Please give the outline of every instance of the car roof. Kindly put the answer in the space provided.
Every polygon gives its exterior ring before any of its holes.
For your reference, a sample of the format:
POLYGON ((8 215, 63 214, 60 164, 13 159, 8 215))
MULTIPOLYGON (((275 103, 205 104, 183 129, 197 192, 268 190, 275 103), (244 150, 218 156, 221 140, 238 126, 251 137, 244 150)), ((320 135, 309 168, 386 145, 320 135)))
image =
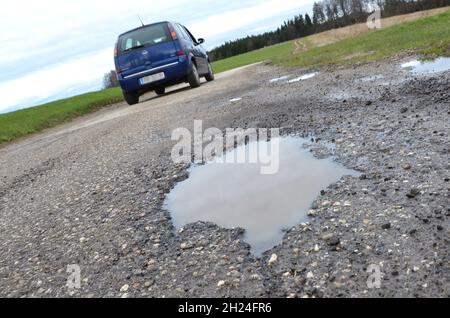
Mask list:
POLYGON ((136 31, 143 28, 159 24, 168 23, 173 23, 175 22, 165 21, 161 21, 159 22, 153 23, 141 26, 128 31, 121 34, 118 36, 120 37, 129 33, 132 32, 136 31))

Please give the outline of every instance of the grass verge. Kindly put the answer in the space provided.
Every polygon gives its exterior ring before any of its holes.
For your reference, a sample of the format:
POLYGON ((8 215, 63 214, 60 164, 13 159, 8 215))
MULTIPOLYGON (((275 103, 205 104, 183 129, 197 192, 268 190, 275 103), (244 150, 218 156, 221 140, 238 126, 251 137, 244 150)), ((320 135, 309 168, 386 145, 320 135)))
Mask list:
POLYGON ((250 52, 232 57, 214 62, 213 63, 214 72, 219 73, 240 67, 251 64, 259 62, 268 60, 272 60, 278 56, 284 56, 288 52, 292 52, 294 48, 293 40, 292 42, 287 42, 268 47, 250 52))
POLYGON ((321 47, 315 47, 306 52, 295 55, 286 52, 284 55, 277 56, 272 59, 273 63, 285 66, 307 66, 329 64, 348 63, 363 62, 377 60, 389 57, 405 51, 414 50, 430 57, 434 57, 449 54, 450 42, 450 11, 439 15, 430 17, 419 20, 405 23, 368 33, 368 34, 345 40, 336 43, 321 47))
POLYGON ((29 134, 41 131, 44 129, 49 128, 83 115, 94 111, 104 106, 124 100, 120 89, 114 88, 92 93, 85 94, 66 99, 61 100, 38 106, 9 113, 0 115, 0 143, 11 141, 29 134))
POLYGON ((431 57, 450 54, 450 11, 441 14, 410 22, 400 24, 380 30, 375 30, 365 34, 324 46, 316 47, 312 46, 309 37, 300 40, 308 46, 309 51, 293 54, 295 47, 294 41, 287 42, 215 62, 213 66, 217 73, 253 63, 269 60, 278 65, 292 67, 310 66, 342 63, 342 64, 381 59, 409 50, 415 50, 431 57))

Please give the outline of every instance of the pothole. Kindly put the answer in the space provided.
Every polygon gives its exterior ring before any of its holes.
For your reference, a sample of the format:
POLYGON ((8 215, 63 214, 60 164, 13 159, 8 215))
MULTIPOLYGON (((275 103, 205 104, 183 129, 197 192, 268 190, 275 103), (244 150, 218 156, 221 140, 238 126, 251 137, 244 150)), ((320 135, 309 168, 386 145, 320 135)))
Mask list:
POLYGON ((302 81, 313 78, 314 77, 319 73, 315 72, 313 73, 309 73, 293 79, 288 81, 288 83, 293 83, 302 81))
MULTIPOLYGON (((332 158, 324 159, 317 159, 308 150, 303 147, 307 140, 295 137, 281 137, 279 141, 279 166, 278 173, 271 175, 261 175, 261 164, 239 163, 220 163, 220 158, 201 166, 193 166, 189 171, 190 175, 188 179, 178 184, 169 194, 165 203, 165 207, 171 214, 175 226, 178 230, 188 224, 201 221, 214 223, 224 228, 230 229, 239 227, 245 229, 244 240, 250 244, 252 253, 257 256, 279 244, 283 238, 283 231, 307 220, 307 214, 312 204, 320 192, 347 175, 356 176, 357 172, 346 168, 336 162, 332 158)), ((238 147, 227 154, 235 155, 268 146, 269 142, 261 141, 238 147)))
POLYGON ((414 74, 429 74, 438 73, 450 70, 450 58, 446 57, 442 57, 434 60, 425 60, 427 61, 414 60, 401 64, 401 67, 407 69, 411 70, 414 74))
POLYGON ((274 83, 288 79, 291 76, 285 75, 287 76, 283 76, 271 79, 270 82, 270 83, 274 83))

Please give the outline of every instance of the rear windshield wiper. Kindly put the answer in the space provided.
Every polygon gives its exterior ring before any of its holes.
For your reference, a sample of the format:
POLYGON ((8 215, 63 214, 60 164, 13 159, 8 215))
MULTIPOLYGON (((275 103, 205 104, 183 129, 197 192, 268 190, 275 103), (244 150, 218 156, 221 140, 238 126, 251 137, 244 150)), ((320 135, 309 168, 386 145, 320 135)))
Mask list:
POLYGON ((135 46, 124 50, 123 53, 135 50, 141 48, 146 47, 143 45, 137 45, 139 46, 135 46))

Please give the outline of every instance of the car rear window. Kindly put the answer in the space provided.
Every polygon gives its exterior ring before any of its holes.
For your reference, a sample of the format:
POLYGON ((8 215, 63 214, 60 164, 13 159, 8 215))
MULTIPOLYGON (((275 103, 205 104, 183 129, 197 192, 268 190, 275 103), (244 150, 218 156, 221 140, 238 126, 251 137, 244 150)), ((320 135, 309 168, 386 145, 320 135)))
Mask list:
POLYGON ((120 36, 118 43, 119 43, 119 50, 120 54, 126 53, 131 50, 135 47, 146 47, 155 45, 167 42, 171 40, 171 38, 166 24, 164 23, 147 26, 120 36))

